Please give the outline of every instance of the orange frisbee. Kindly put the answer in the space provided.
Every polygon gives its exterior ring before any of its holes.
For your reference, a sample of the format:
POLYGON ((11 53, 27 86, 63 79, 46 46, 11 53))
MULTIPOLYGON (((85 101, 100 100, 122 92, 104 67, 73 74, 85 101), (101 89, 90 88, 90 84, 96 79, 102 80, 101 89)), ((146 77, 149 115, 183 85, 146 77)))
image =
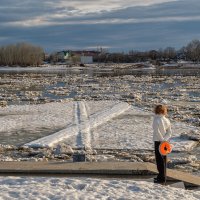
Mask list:
POLYGON ((164 156, 170 153, 171 153, 172 149, 172 148, 169 142, 165 141, 161 143, 159 147, 159 150, 160 154, 164 156))

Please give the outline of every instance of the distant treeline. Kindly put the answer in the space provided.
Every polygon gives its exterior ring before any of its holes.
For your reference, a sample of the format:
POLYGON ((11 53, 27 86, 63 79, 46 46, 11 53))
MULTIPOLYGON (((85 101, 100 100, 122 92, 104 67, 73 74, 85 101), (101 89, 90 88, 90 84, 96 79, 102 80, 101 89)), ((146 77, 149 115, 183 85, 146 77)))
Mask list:
POLYGON ((3 66, 24 66, 22 67, 29 66, 37 66, 41 65, 44 59, 44 51, 41 47, 26 43, 19 43, 17 44, 4 46, 0 47, 0 65, 3 66))
POLYGON ((127 54, 123 53, 113 53, 103 52, 94 58, 95 63, 96 62, 106 62, 123 63, 142 62, 150 60, 156 61, 158 65, 160 60, 161 61, 168 61, 181 59, 189 61, 198 62, 200 61, 200 41, 198 40, 194 40, 185 46, 178 50, 172 47, 168 47, 164 49, 145 51, 131 51, 127 54))
MULTIPOLYGON (((138 62, 153 61, 154 63, 159 65, 163 61, 175 61, 180 59, 189 61, 198 62, 200 61, 200 40, 193 40, 185 46, 178 50, 172 47, 168 47, 164 49, 144 51, 135 51, 133 50, 128 53, 110 53, 104 50, 99 53, 93 58, 94 62, 101 62, 106 63, 110 62, 119 63, 129 63, 138 62)), ((19 43, 17 44, 4 46, 0 47, 0 66, 38 66, 42 64, 44 60, 48 62, 54 63, 61 62, 65 62, 64 57, 58 56, 58 52, 53 53, 49 56, 45 58, 45 54, 43 49, 41 47, 26 43, 19 43)), ((73 64, 78 62, 75 56, 70 59, 73 64)))

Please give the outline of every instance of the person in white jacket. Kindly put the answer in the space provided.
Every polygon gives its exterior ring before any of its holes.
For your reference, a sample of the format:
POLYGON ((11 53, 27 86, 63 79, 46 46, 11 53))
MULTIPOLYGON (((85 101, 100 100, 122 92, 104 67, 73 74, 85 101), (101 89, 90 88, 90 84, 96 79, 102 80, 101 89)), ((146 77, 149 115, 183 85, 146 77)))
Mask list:
POLYGON ((162 156, 159 151, 159 145, 164 141, 168 141, 172 135, 171 126, 169 119, 166 118, 167 112, 167 106, 163 105, 157 105, 155 108, 155 115, 153 121, 153 138, 155 150, 155 155, 158 172, 157 178, 154 179, 154 182, 160 183, 164 183, 165 181, 165 174, 166 156, 162 156))

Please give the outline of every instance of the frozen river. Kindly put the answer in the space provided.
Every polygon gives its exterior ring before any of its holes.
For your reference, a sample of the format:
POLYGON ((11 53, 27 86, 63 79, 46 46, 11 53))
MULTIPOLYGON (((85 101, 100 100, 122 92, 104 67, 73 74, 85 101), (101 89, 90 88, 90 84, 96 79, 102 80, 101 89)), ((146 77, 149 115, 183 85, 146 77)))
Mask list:
MULTIPOLYGON (((199 135, 200 97, 200 93, 199 70, 165 70, 145 69, 141 70, 119 69, 101 69, 103 70, 78 68, 68 69, 65 68, 40 70, 30 69, 24 69, 12 70, 6 68, 0 71, 0 101, 6 102, 9 106, 0 110, 0 120, 2 125, 0 129, 0 139, 2 145, 11 145, 18 146, 29 143, 36 145, 41 144, 46 148, 50 145, 54 146, 61 142, 65 146, 69 146, 73 148, 81 148, 96 149, 98 155, 89 159, 106 160, 127 160, 150 161, 153 155, 153 151, 151 132, 152 110, 155 104, 165 102, 169 107, 169 118, 173 123, 175 152, 171 159, 179 167, 183 166, 189 170, 199 171, 199 147, 198 142, 187 138, 192 134, 199 135), (124 103, 121 109, 117 107, 119 102, 124 103), (118 110, 126 109, 121 113, 118 110), (125 109, 130 104, 130 108, 125 109)), ((5 151, 1 156, 1 160, 12 159, 16 159, 37 153, 29 153, 25 155, 17 150, 9 152, 5 151)), ((44 151, 42 154, 46 159, 55 159, 52 152, 47 156, 44 151)), ((29 157, 23 159, 38 159, 38 157, 29 157)))

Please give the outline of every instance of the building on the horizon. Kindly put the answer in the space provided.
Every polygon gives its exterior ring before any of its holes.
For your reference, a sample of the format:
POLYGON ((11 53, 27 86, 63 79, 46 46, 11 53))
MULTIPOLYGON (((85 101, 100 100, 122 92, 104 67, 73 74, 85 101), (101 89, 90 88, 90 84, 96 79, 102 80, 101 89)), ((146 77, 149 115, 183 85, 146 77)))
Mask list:
POLYGON ((94 57, 98 56, 100 53, 99 51, 89 50, 75 50, 77 51, 71 50, 62 50, 64 51, 57 52, 57 57, 60 62, 63 62, 71 64, 73 63, 86 64, 92 64, 94 59, 94 57))

